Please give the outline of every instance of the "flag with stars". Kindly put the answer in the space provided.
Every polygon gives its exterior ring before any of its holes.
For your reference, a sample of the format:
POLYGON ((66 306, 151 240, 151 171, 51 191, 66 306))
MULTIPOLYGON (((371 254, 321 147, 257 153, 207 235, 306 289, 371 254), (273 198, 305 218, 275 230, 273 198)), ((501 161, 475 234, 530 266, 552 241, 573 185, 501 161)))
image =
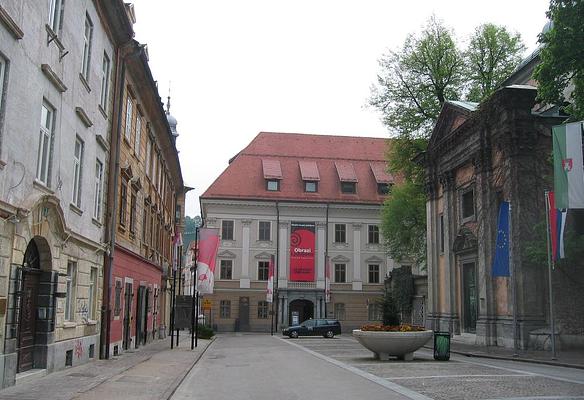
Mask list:
POLYGON ((496 250, 492 270, 492 276, 494 277, 499 276, 506 277, 510 276, 509 263, 509 202, 502 202, 499 209, 498 224, 496 243, 496 250))

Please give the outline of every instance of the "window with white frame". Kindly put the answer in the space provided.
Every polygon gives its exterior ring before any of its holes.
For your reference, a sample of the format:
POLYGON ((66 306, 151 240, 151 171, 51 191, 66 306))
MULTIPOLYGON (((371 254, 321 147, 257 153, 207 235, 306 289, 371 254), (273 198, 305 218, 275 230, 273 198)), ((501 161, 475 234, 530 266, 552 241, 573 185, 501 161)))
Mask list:
POLYGON ((335 319, 340 320, 344 320, 346 319, 345 310, 345 304, 343 303, 335 303, 334 306, 334 315, 335 319))
POLYGON ((369 283, 380 283, 380 265, 378 264, 369 264, 368 267, 368 273, 369 283))
POLYGON ((52 158, 52 142, 54 130, 55 115, 55 110, 47 103, 43 101, 41 112, 40 134, 37 161, 37 179, 45 185, 50 186, 50 173, 52 158))
POLYGON ((368 243, 371 244, 379 244, 379 226, 377 225, 368 225, 368 243))
POLYGON ((259 261, 258 264, 258 280, 263 281, 267 281, 269 277, 269 262, 267 261, 259 261))
POLYGON ((335 232, 334 239, 335 243, 346 243, 346 225, 344 224, 335 224, 334 226, 335 232))
POLYGON ((48 0, 49 10, 49 17, 48 26, 52 29, 54 33, 59 33, 62 25, 61 22, 63 14, 64 0, 48 0))
POLYGON ((141 142, 142 119, 142 114, 138 111, 137 110, 136 126, 136 130, 134 147, 134 151, 136 155, 136 156, 140 156, 141 142))
POLYGON ((225 259, 220 261, 220 279, 225 280, 231 280, 232 278, 233 262, 234 261, 225 259))
POLYGON ((98 269, 92 267, 90 271, 89 287, 88 310, 88 319, 95 320, 96 316, 96 303, 97 295, 96 297, 97 287, 97 277, 98 269))
POLYGON ((72 202, 76 207, 81 207, 81 193, 82 173, 83 161, 84 143, 78 136, 75 141, 74 154, 73 177, 73 185, 72 202))
POLYGON ((222 222, 221 237, 222 240, 234 240, 234 221, 230 220, 223 220, 222 222))
POLYGON ((0 57, 0 112, 2 111, 4 92, 4 83, 6 71, 6 61, 1 55, 0 57))
POLYGON ((258 319, 267 319, 269 314, 268 311, 268 302, 266 301, 259 301, 258 304, 258 314, 257 312, 258 319))
POLYGON ((102 63, 101 79, 101 83, 100 104, 103 110, 107 113, 108 109, 109 94, 110 86, 110 75, 111 63, 108 56, 104 51, 102 63))
POLYGON ((101 221, 102 212, 103 180, 103 176, 104 178, 103 171, 104 173, 103 164, 99 159, 96 159, 95 174, 95 179, 94 186, 95 184, 94 203, 94 209, 93 218, 98 221, 101 221))
POLYGON ((259 221, 259 232, 258 237, 259 241, 269 241, 271 238, 271 231, 270 233, 271 223, 268 221, 259 221))
POLYGON ((346 264, 343 264, 339 263, 334 265, 335 282, 338 283, 345 283, 346 281, 346 264))
POLYGON ((87 82, 89 80, 89 76, 91 56, 92 41, 93 33, 93 24, 88 14, 86 14, 84 29, 84 45, 83 52, 82 69, 81 73, 87 82))
POLYGON ((220 318, 230 318, 231 316, 231 301, 229 300, 221 300, 220 303, 220 318))
POLYGON ((381 321, 382 319, 382 305, 377 302, 373 302, 373 303, 368 304, 368 320, 371 321, 381 321))
POLYGON ((152 142, 150 138, 147 138, 146 143, 146 148, 145 169, 146 177, 151 178, 151 170, 150 172, 151 166, 151 158, 152 146, 152 142))
POLYGON ((76 277, 77 263, 73 261, 68 261, 67 269, 66 282, 65 314, 65 320, 70 321, 74 320, 75 306, 76 277))
POLYGON ((133 105, 133 100, 130 94, 128 92, 127 96, 126 107, 125 129, 125 138, 130 144, 132 127, 133 105))

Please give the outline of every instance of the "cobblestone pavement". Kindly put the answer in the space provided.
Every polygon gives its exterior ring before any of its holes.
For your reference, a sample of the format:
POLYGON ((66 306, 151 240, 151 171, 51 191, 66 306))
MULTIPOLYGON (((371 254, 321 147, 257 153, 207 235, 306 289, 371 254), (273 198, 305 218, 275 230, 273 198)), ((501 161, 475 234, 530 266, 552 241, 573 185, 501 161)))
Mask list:
MULTIPOLYGON (((550 365, 506 359, 512 357, 513 353, 485 354, 493 358, 470 357, 452 352, 450 361, 446 362, 434 361, 431 348, 424 348, 416 352, 414 361, 408 362, 395 360, 381 361, 373 359, 372 353, 364 348, 349 335, 343 335, 334 339, 310 338, 293 339, 279 338, 289 344, 300 348, 339 367, 347 369, 375 382, 381 383, 388 382, 418 393, 422 398, 439 400, 454 399, 468 400, 477 399, 555 399, 584 399, 584 370, 556 365, 550 365)), ((462 347, 455 344, 452 350, 462 353, 462 347)), ((478 351, 475 347, 470 346, 465 349, 478 351)), ((576 357, 571 361, 576 362, 576 357)))
POLYGON ((80 366, 49 374, 44 377, 1 390, 0 400, 74 400, 88 400, 92 399, 107 400, 121 399, 126 400, 137 399, 144 400, 169 398, 185 376, 206 349, 211 341, 199 339, 197 348, 190 351, 190 338, 181 335, 180 346, 170 350, 170 338, 164 339, 108 360, 97 360, 80 366))

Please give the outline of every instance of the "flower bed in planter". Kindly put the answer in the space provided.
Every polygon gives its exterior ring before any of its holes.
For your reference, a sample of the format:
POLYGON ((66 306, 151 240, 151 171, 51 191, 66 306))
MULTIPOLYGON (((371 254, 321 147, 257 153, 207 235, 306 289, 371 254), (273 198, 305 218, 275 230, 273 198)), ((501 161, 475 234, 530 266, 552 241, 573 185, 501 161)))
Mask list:
POLYGON ((373 352, 375 359, 388 360, 390 356, 394 356, 399 359, 409 361, 413 360, 413 353, 420 348, 429 340, 432 338, 433 331, 424 329, 423 327, 409 325, 389 326, 378 324, 364 325, 361 329, 353 330, 353 335, 359 342, 363 346, 373 352))

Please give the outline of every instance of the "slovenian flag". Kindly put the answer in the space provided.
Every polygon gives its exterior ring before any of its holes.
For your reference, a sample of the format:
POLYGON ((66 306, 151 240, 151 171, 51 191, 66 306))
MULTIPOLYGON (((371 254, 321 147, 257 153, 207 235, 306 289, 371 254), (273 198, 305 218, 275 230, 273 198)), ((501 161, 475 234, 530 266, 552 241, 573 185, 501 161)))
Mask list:
POLYGON ((555 201, 557 209, 579 209, 584 208, 584 169, 582 133, 583 127, 583 122, 576 122, 553 127, 554 177, 554 183, 555 201))
POLYGON ((557 200, 554 192, 549 192, 547 196, 549 215, 548 214, 550 233, 550 238, 552 254, 552 260, 555 261, 565 257, 564 248, 564 231, 567 213, 567 210, 561 210, 556 208, 557 204, 556 203, 557 200))

